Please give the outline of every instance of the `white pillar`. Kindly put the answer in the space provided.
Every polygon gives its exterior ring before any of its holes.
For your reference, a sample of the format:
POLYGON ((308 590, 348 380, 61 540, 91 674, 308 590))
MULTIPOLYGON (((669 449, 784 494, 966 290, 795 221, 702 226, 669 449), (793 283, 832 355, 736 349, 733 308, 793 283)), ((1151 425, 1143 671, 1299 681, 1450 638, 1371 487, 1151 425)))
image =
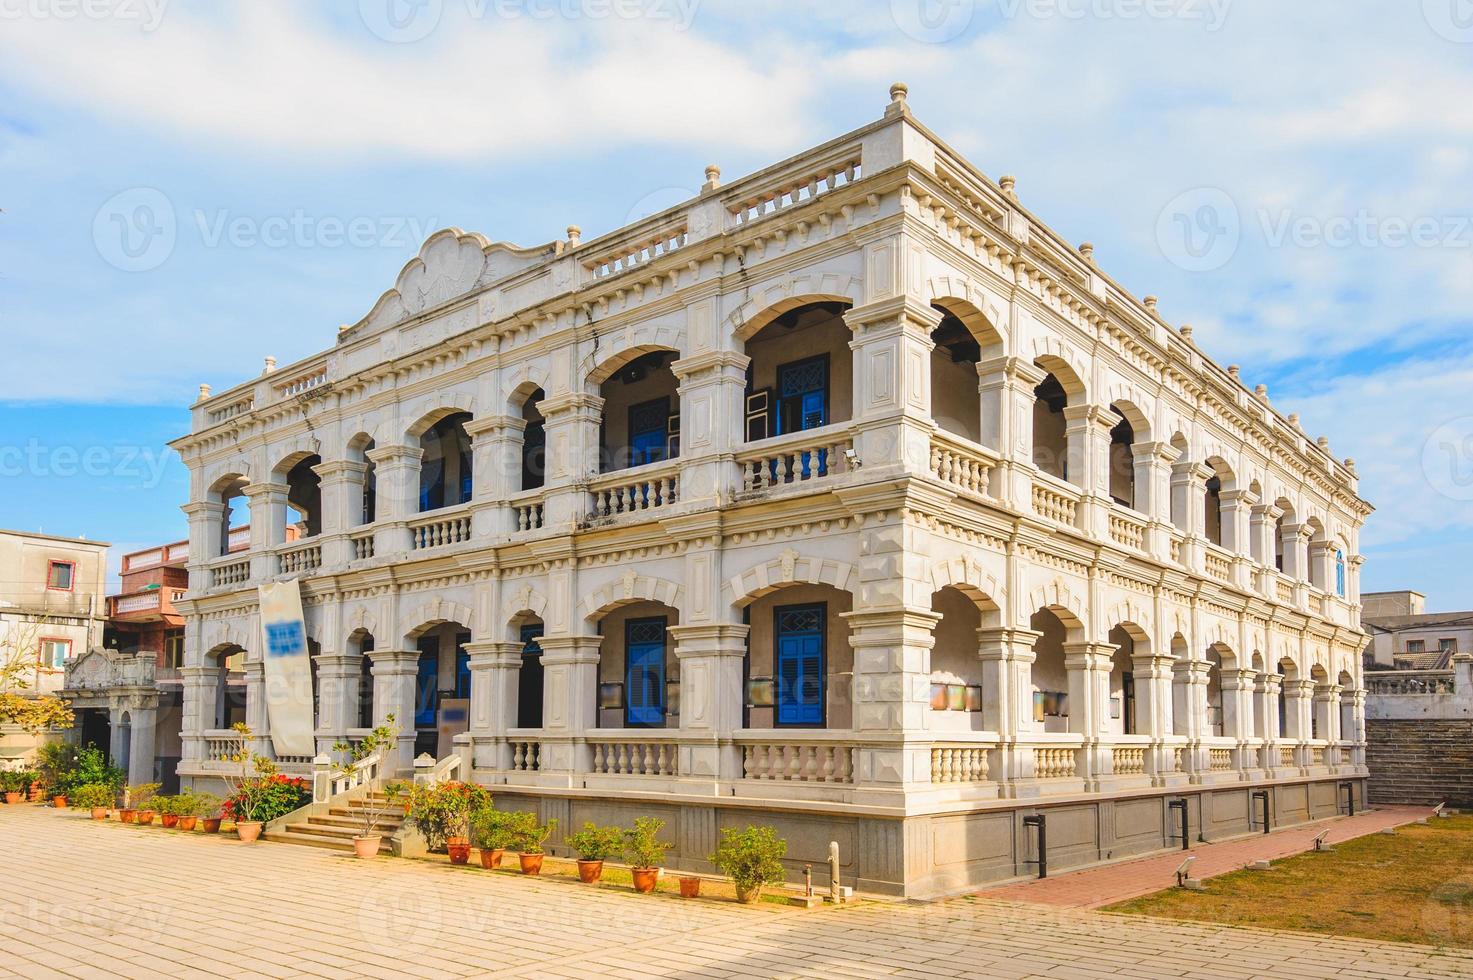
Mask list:
POLYGON ((1066 407, 1064 411, 1068 452, 1068 471, 1072 481, 1082 492, 1078 527, 1087 534, 1099 540, 1108 540, 1108 515, 1111 505, 1109 490, 1109 463, 1110 433, 1121 420, 1120 416, 1104 406, 1088 404, 1066 407))
POLYGON ((1069 692, 1069 732, 1083 736, 1084 740, 1077 774, 1086 780, 1087 788, 1098 789, 1098 779, 1111 771, 1110 748, 1103 745, 1101 738, 1108 713, 1109 685, 1113 652, 1118 648, 1110 643, 1078 642, 1063 644, 1069 692))
POLYGON ((1139 733, 1151 738, 1147 756, 1147 770, 1156 785, 1162 785, 1175 770, 1173 749, 1166 741, 1172 734, 1173 660, 1169 656, 1147 654, 1131 657, 1135 688, 1137 728, 1139 733))
POLYGON ((398 729, 397 746, 387 767, 390 772, 402 777, 412 772, 415 738, 415 710, 419 655, 418 651, 374 650, 369 652, 373 682, 374 705, 373 720, 375 726, 384 724, 390 714, 394 715, 396 725, 398 729))
POLYGON ((591 769, 591 754, 584 740, 589 732, 597 727, 596 700, 602 637, 595 636, 543 636, 540 641, 544 671, 543 741, 540 768, 542 772, 579 773, 591 769))
POLYGON ((418 514, 420 465, 423 453, 419 447, 395 446, 382 446, 369 451, 368 458, 375 464, 376 482, 376 509, 375 554, 379 559, 410 551, 411 535, 407 522, 418 514))
POLYGON ((669 626, 668 631, 675 642, 675 653, 680 665, 680 717, 682 738, 680 770, 683 775, 730 779, 741 777, 741 754, 730 738, 742 729, 744 695, 743 668, 749 625, 734 623, 669 626))
POLYGON ((991 490, 1002 500, 1016 509, 1027 510, 1031 507, 1032 474, 1037 470, 1033 460, 1033 414, 1034 392, 1047 373, 1032 363, 1016 357, 1004 356, 983 361, 978 365, 982 410, 982 443, 998 452, 1002 458, 998 472, 990 481, 991 490))

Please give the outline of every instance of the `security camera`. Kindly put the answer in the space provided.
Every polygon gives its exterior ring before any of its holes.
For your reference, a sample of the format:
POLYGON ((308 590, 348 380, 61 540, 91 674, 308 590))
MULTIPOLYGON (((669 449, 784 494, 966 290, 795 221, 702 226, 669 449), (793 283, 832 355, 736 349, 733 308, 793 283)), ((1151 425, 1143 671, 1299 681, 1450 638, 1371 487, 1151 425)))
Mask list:
POLYGON ((846 448, 843 452, 847 465, 852 469, 856 469, 862 466, 862 461, 856 452, 853 448, 846 448))

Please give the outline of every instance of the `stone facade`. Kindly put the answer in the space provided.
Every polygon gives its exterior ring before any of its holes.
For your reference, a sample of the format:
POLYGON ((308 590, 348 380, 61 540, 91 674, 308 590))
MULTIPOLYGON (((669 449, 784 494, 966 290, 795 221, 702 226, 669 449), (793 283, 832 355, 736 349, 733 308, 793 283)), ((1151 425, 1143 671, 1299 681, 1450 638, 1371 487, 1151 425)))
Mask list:
POLYGON ((818 861, 833 838, 863 888, 930 896, 1029 871, 1031 813, 1050 815, 1050 866, 1059 867, 1170 846, 1174 799, 1187 798, 1194 836, 1248 832, 1255 791, 1268 791, 1278 820, 1305 819, 1334 807, 1339 782, 1364 780, 1357 541, 1366 514, 1353 471, 1192 342, 1100 271, 1088 246, 1070 247, 1021 206, 1012 179, 988 180, 912 117, 898 85, 882 119, 730 185, 711 167, 698 198, 601 237, 520 249, 453 229, 434 234, 362 321, 340 330, 334 349, 194 404, 192 433, 174 444, 192 471, 182 776, 208 780, 229 740, 220 710, 224 658, 244 659, 247 719, 264 749, 269 699, 261 668, 256 583, 299 578, 315 665, 319 749, 391 713, 417 723, 400 737, 399 768, 419 751, 459 754, 464 774, 567 821, 665 815, 681 866, 700 866, 722 826, 769 821, 794 840, 794 859, 818 861), (248 498, 252 547, 232 554, 224 537, 248 498))

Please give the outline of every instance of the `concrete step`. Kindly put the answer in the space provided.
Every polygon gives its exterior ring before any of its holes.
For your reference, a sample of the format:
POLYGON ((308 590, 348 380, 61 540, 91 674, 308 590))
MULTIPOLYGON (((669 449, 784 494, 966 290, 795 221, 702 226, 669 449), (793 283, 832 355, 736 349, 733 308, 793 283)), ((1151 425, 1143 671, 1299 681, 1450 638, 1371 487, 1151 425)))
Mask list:
MULTIPOLYGON (((342 831, 350 833, 360 833, 364 825, 362 820, 343 817, 323 816, 309 816, 304 824, 294 824, 290 826, 308 826, 325 830, 342 831)), ((382 820, 377 823, 377 832, 386 836, 392 836, 403 823, 399 821, 382 820)))
POLYGON ((326 836, 313 833, 300 832, 290 828, 285 831, 275 831, 264 833, 261 839, 268 841, 352 852, 353 848, 351 836, 343 837, 326 836))

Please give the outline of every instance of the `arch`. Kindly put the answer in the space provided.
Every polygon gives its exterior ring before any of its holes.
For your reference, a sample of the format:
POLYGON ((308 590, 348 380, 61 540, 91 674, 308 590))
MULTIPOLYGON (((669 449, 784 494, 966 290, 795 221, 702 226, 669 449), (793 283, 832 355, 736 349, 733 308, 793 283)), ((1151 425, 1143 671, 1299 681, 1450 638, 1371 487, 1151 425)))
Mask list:
POLYGON ((1005 600, 1005 592, 996 579, 979 561, 958 557, 950 560, 938 562, 931 566, 930 575, 934 593, 949 587, 954 588, 966 595, 984 612, 1000 612, 1000 603, 1005 600))
POLYGON ((583 379, 585 390, 590 394, 597 394, 599 386, 626 365, 642 356, 653 353, 673 353, 678 360, 681 354, 679 333, 668 325, 653 326, 646 324, 629 332, 625 338, 615 340, 610 347, 605 348, 603 342, 610 338, 601 338, 598 347, 582 358, 578 373, 583 379))
POLYGON ((610 611, 621 606, 639 602, 655 602, 677 610, 681 609, 684 595, 684 585, 658 577, 638 574, 630 568, 617 580, 607 583, 584 598, 579 605, 580 614, 588 623, 595 623, 610 611))
POLYGON ((785 280, 758 288, 752 298, 743 303, 726 317, 725 326, 728 333, 739 343, 744 343, 762 329, 782 315, 801 306, 820 303, 837 303, 849 306, 860 305, 863 297, 862 283, 857 278, 832 274, 794 276, 785 280))
POLYGON ((786 586, 802 584, 828 585, 842 592, 856 593, 859 586, 857 569, 851 564, 831 559, 803 555, 789 547, 777 558, 758 564, 735 576, 726 583, 725 590, 732 604, 743 609, 757 599, 786 586))
POLYGON ((1085 379, 1090 373, 1079 355, 1067 342, 1052 336, 1035 337, 1033 348, 1035 365, 1054 375, 1069 397, 1070 404, 1080 404, 1087 393, 1085 379))
MULTIPOLYGON (((1028 594, 1028 609, 1034 612, 1047 609, 1055 615, 1070 633, 1087 629, 1088 616, 1085 603, 1081 597, 1075 595, 1060 578, 1036 588, 1028 594)), ((1081 638, 1071 635, 1070 640, 1081 638)))
POLYGON ((285 482, 287 476, 291 470, 304 461, 314 456, 320 457, 320 448, 314 439, 310 445, 304 445, 300 440, 284 454, 280 456, 270 472, 272 482, 285 482))
POLYGON ((1110 409, 1117 413, 1131 428, 1136 443, 1151 442, 1153 429, 1147 413, 1141 406, 1145 398, 1142 393, 1130 386, 1118 385, 1111 388, 1108 394, 1110 409))
POLYGON ((230 491, 243 488, 253 483, 249 465, 245 460, 233 460, 229 463, 215 469, 212 476, 207 477, 207 497, 219 503, 229 498, 221 496, 230 491))
POLYGON ((1150 610, 1133 599, 1125 599, 1109 609, 1106 618, 1111 622, 1111 629, 1118 627, 1124 628, 1130 635, 1138 647, 1143 646, 1149 651, 1152 646, 1151 637, 1154 631, 1154 618, 1150 610))
POLYGON ((456 623, 476 633, 475 615, 469 606, 441 597, 436 597, 413 607, 406 619, 418 625, 404 633, 407 643, 413 644, 426 632, 445 623, 456 623))
POLYGON ((932 294, 931 305, 953 316, 963 324, 982 349, 985 357, 996 357, 1006 353, 1006 338, 997 325, 1005 320, 1005 313, 994 303, 989 304, 989 298, 984 295, 968 295, 975 289, 966 281, 958 282, 946 278, 931 280, 932 294), (984 312, 984 304, 989 312, 984 312))
POLYGON ((408 445, 414 445, 432 428, 447 417, 464 414, 474 416, 474 410, 464 406, 456 401, 453 393, 447 392, 439 394, 435 407, 422 413, 416 420, 403 431, 408 445))
POLYGON ((523 405, 528 397, 538 389, 547 391, 551 380, 549 372, 540 365, 523 363, 509 371, 503 381, 503 403, 505 414, 515 417, 520 414, 523 405))
POLYGON ((512 638, 516 638, 517 627, 520 621, 530 617, 545 621, 547 602, 546 596, 532 588, 530 584, 524 583, 503 602, 501 620, 512 632, 512 638))

